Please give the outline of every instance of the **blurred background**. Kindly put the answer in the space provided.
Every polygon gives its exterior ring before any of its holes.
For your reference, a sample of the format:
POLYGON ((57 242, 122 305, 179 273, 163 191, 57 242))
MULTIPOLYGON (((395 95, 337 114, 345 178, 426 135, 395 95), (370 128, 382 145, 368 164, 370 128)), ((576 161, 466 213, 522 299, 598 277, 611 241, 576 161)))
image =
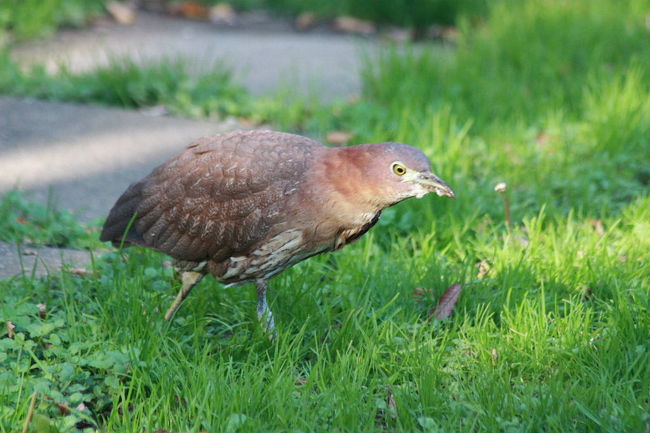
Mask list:
MULTIPOLYGON (((70 329, 92 328, 101 344, 128 360, 136 348, 141 359, 162 360, 159 377, 177 376, 179 353, 207 369, 259 379, 278 394, 272 403, 237 394, 214 400, 191 369, 178 375, 210 409, 197 413, 175 406, 174 395, 142 370, 129 375, 107 360, 88 375, 116 378, 110 384, 85 378, 71 380, 82 392, 53 379, 44 393, 69 405, 86 404, 73 421, 62 421, 49 406, 50 424, 141 431, 171 426, 180 430, 279 430, 385 431, 527 430, 649 431, 650 330, 650 0, 259 0, 213 1, 3 0, 0 4, 0 276, 9 279, 0 281, 2 322, 26 299, 35 306, 45 292, 70 329), (370 236, 338 254, 311 259, 274 280, 273 309, 287 335, 285 364, 261 372, 249 357, 251 348, 267 347, 250 337, 252 294, 233 290, 203 290, 184 306, 179 352, 143 325, 142 304, 165 305, 175 283, 163 256, 137 250, 122 263, 97 240, 97 230, 117 196, 132 182, 200 136, 242 128, 263 127, 304 134, 333 146, 397 140, 419 147, 431 158, 434 170, 456 190, 457 200, 412 200, 387 210, 370 236), (457 283, 463 288, 453 321, 434 325, 427 321, 443 292, 457 283), (298 363, 304 375, 320 373, 319 388, 300 387, 301 399, 286 399, 298 363), (126 388, 137 416, 127 419, 110 396, 126 388), (177 416, 171 420, 142 402, 154 394, 177 416), (272 377, 277 373, 288 380, 286 390, 272 377), (62 263, 71 263, 76 272, 58 272, 62 263), (203 357, 205 347, 214 348, 217 359, 203 357), (337 278, 319 278, 322 272, 334 270, 337 278), (157 342, 156 350, 141 343, 142 338, 157 342), (370 366, 361 372, 342 362, 370 366), (72 320, 80 310, 91 320, 72 320), (137 284, 119 275, 139 275, 137 284)), ((13 414, 0 412, 0 430, 15 431, 28 409, 17 389, 0 398, 13 414)), ((35 309, 24 307, 23 323, 48 322, 35 309)), ((102 359, 103 351, 93 346, 83 350, 102 359)), ((21 375, 25 389, 36 385, 21 375)))
MULTIPOLYGON (((308 134, 336 145, 388 139, 408 142, 427 150, 440 171, 478 194, 471 208, 489 212, 492 206, 481 207, 481 197, 497 180, 507 180, 515 186, 514 216, 545 207, 566 213, 567 209, 616 209, 644 190, 650 176, 645 146, 649 24, 648 1, 491 1, 480 0, 324 1, 203 1, 9 0, 0 4, 0 92, 9 96, 133 109, 152 118, 166 116, 210 120, 220 129, 264 126, 308 134)), ((131 135, 149 136, 128 146, 133 162, 121 151, 59 158, 58 163, 44 163, 44 156, 66 140, 89 132, 91 121, 68 112, 69 120, 48 118, 44 106, 27 107, 19 105, 33 115, 26 126, 63 139, 34 142, 34 131, 27 133, 34 149, 49 148, 39 158, 48 170, 31 165, 27 153, 17 153, 24 136, 3 138, 5 155, 0 188, 33 187, 47 185, 109 171, 111 164, 121 167, 148 163, 160 146, 146 146, 156 136, 145 127, 131 129, 131 135), (87 125, 66 133, 72 122, 87 125), (44 123, 44 115, 56 128, 44 123)), ((7 120, 19 106, 4 100, 4 129, 15 130, 20 119, 7 120)), ((107 126, 114 123, 96 112, 99 136, 127 133, 107 126)), ((100 216, 108 209, 88 198, 86 217, 100 216)), ((63 205, 83 210, 85 206, 68 201, 70 194, 62 193, 63 205)), ((50 110, 63 117, 67 110, 52 104, 50 110)))

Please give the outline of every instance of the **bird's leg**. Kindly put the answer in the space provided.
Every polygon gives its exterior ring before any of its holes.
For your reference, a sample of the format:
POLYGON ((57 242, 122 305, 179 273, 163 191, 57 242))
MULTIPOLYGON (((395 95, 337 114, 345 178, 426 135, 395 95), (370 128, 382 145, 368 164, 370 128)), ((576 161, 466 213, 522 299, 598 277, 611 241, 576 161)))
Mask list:
POLYGON ((258 295, 257 312, 258 318, 264 330, 274 335, 274 328, 275 328, 273 315, 271 311, 268 306, 266 295, 268 287, 268 283, 265 279, 256 280, 257 297, 258 295))
POLYGON ((191 271, 187 271, 182 273, 181 277, 182 281, 182 286, 178 293, 176 298, 165 314, 164 319, 170 321, 176 311, 180 306, 184 300, 189 294, 195 285, 203 278, 204 274, 200 272, 191 271))

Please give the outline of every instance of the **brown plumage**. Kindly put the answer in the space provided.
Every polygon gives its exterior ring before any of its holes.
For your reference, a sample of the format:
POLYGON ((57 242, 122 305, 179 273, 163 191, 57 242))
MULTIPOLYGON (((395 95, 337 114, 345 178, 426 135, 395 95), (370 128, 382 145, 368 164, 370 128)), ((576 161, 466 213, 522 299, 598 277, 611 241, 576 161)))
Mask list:
POLYGON ((401 143, 380 143, 331 149, 305 137, 278 132, 257 130, 234 132, 201 139, 191 145, 182 153, 156 168, 145 178, 131 185, 114 205, 103 228, 101 239, 117 245, 138 245, 155 249, 172 256, 183 273, 183 286, 175 302, 165 316, 169 319, 192 288, 208 272, 225 284, 256 283, 258 292, 258 315, 266 320, 266 328, 273 328, 273 319, 266 303, 267 280, 298 262, 318 253, 336 250, 357 239, 376 223, 382 210, 410 197, 421 197, 429 192, 451 197, 455 196, 448 185, 431 173, 429 161, 420 150, 401 143))

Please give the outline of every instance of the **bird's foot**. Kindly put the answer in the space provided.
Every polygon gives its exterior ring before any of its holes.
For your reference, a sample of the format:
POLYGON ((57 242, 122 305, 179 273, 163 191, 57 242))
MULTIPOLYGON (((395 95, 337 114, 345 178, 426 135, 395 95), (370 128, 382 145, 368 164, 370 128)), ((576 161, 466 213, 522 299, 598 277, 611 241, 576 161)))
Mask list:
POLYGON ((270 310, 264 311, 261 314, 258 308, 258 319, 263 330, 268 336, 270 340, 274 340, 277 336, 277 333, 275 329, 275 325, 273 315, 270 310))
POLYGON ((204 274, 199 272, 189 271, 182 273, 182 286, 175 300, 172 304, 167 311, 164 316, 167 321, 171 320, 174 314, 191 291, 196 284, 203 278, 204 274))
POLYGON ((258 280, 256 284, 258 298, 257 309, 257 314, 259 322, 263 329, 268 335, 270 340, 274 340, 277 335, 275 328, 275 324, 272 312, 268 305, 266 297, 266 292, 268 288, 268 283, 264 280, 258 280))

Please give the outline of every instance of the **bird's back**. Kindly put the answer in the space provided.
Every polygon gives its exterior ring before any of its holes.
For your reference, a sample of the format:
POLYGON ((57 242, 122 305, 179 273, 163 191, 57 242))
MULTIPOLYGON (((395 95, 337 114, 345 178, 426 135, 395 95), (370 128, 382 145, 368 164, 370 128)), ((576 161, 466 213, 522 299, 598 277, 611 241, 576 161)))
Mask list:
POLYGON ((146 177, 130 186, 112 208, 102 231, 101 240, 128 245, 133 244, 153 248, 181 261, 199 262, 206 260, 217 262, 230 257, 249 253, 252 247, 264 239, 277 221, 282 219, 287 210, 287 198, 297 192, 316 154, 326 147, 314 141, 301 136, 271 131, 238 131, 201 139, 192 144, 182 153, 156 168, 146 177))

